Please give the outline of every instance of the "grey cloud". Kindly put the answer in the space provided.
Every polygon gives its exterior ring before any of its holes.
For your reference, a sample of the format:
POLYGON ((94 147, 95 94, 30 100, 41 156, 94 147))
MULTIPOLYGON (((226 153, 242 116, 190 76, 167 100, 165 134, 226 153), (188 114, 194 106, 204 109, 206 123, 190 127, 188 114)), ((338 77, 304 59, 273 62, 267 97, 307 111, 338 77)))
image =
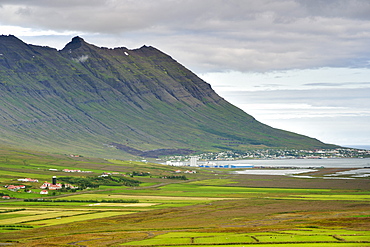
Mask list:
MULTIPOLYGON (((221 0, 159 0, 155 1, 143 0, 78 0, 51 1, 47 0, 2 0, 0 11, 0 25, 17 25, 30 28, 50 30, 80 32, 95 41, 120 38, 140 47, 144 43, 155 46, 179 59, 196 72, 237 70, 242 71, 263 71, 325 67, 367 67, 370 54, 368 43, 370 36, 369 8, 370 2, 366 0, 311 1, 291 0, 231 0, 227 1, 221 0)), ((102 46, 112 46, 102 42, 102 46)), ((127 46, 124 42, 119 46, 127 46)))
POLYGON ((370 20, 370 2, 366 0, 350 0, 352 1, 344 0, 316 0, 312 1, 306 0, 297 0, 306 10, 307 14, 315 16, 338 17, 342 17, 367 20, 370 20))

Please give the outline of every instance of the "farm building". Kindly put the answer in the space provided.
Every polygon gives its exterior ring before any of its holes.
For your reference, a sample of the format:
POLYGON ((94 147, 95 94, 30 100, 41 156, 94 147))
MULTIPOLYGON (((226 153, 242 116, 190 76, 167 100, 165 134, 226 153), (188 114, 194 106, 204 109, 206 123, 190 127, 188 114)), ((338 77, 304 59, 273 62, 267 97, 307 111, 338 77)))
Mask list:
POLYGON ((46 181, 39 187, 42 189, 57 190, 65 188, 75 189, 79 188, 70 184, 64 184, 64 187, 62 183, 57 183, 56 176, 53 176, 52 179, 52 183, 50 183, 46 181))
POLYGON ((8 190, 13 191, 17 191, 21 189, 25 189, 25 185, 5 185, 4 188, 5 186, 8 190))
MULTIPOLYGON (((58 190, 63 188, 63 184, 59 183, 53 184, 48 182, 44 182, 40 187, 41 189, 58 190)), ((70 184, 64 184, 64 188, 78 189, 76 188, 79 188, 70 184)))
POLYGON ((36 179, 27 178, 23 178, 21 179, 17 179, 18 181, 25 182, 40 182, 36 179))

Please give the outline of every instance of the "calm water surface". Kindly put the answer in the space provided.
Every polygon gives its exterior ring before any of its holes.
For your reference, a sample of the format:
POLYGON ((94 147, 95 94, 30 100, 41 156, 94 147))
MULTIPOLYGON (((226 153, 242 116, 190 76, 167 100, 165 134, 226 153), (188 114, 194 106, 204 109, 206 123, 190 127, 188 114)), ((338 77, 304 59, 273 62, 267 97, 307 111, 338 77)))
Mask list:
MULTIPOLYGON (((264 160, 248 160, 226 161, 212 161, 218 165, 227 165, 238 166, 243 167, 244 166, 267 167, 287 167, 310 168, 315 167, 336 168, 359 168, 370 167, 370 158, 356 159, 358 158, 350 158, 346 159, 346 158, 340 159, 286 159, 264 160)), ((199 164, 203 164, 200 161, 199 164)))

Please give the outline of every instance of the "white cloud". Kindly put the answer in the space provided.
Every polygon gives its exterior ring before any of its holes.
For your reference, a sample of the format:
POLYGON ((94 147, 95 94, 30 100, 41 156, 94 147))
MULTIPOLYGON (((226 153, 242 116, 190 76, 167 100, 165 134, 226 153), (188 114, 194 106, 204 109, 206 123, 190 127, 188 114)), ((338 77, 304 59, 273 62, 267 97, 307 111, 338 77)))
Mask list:
POLYGON ((276 128, 287 130, 317 138, 322 141, 341 145, 356 144, 366 144, 370 143, 370 130, 369 126, 370 114, 370 97, 370 87, 358 88, 339 88, 325 89, 291 90, 249 91, 221 91, 220 94, 227 100, 254 117, 259 121, 276 128))
POLYGON ((73 61, 83 63, 87 61, 89 57, 88 55, 83 55, 81 56, 80 56, 76 58, 72 58, 73 61))
POLYGON ((359 116, 355 118, 351 116, 349 117, 332 117, 322 116, 324 117, 310 118, 301 118, 279 119, 264 120, 263 122, 273 127, 286 130, 316 138, 324 142, 340 145, 368 145, 370 142, 370 130, 367 125, 370 121, 370 116, 365 116, 361 117, 359 116))
POLYGON ((77 33, 76 32, 68 31, 62 31, 60 32, 52 30, 37 29, 27 28, 19 26, 9 26, 3 25, 5 26, 1 26, 1 30, 2 34, 7 35, 12 35, 20 37, 24 37, 45 36, 63 36, 67 35, 70 36, 77 35, 77 33))
POLYGON ((217 92, 230 91, 236 91, 236 87, 240 91, 255 91, 278 90, 293 90, 322 89, 332 89, 345 88, 349 89, 358 88, 370 88, 370 69, 350 68, 319 68, 317 69, 293 70, 276 71, 261 73, 245 73, 237 71, 219 72, 211 72, 198 75, 204 80, 210 83, 217 92))
POLYGON ((282 119, 288 119, 311 118, 320 118, 347 117, 370 116, 370 110, 366 110, 362 109, 361 110, 349 108, 344 106, 340 107, 324 106, 314 106, 307 104, 296 104, 293 103, 289 104, 238 104, 238 106, 246 112, 258 118, 262 122, 271 120, 282 119))

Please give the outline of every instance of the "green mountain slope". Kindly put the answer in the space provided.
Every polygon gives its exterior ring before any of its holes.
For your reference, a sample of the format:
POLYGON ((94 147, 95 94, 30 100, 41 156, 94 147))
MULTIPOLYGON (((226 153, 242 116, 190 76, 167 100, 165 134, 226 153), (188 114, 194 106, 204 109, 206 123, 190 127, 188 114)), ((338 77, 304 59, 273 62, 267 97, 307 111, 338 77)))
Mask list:
POLYGON ((195 151, 214 151, 226 149, 242 150, 255 147, 328 148, 333 147, 315 139, 289 132, 275 129, 263 124, 217 95, 209 85, 169 56, 152 47, 143 46, 139 49, 131 50, 123 47, 113 49, 101 48, 87 43, 77 36, 60 51, 51 48, 26 44, 14 36, 0 36, 0 139, 2 143, 47 151, 76 153, 104 157, 120 157, 125 153, 144 156, 195 151))

